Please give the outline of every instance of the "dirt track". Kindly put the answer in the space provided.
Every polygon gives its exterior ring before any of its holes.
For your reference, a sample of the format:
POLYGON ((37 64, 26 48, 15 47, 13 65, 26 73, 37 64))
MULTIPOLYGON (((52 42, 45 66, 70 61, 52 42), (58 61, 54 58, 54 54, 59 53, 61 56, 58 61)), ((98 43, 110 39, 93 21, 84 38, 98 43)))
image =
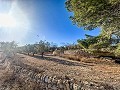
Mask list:
MULTIPOLYGON (((42 58, 39 56, 32 57, 30 56, 18 54, 18 55, 13 58, 7 58, 4 63, 1 63, 0 66, 0 84, 1 84, 3 88, 1 89, 0 90, 6 90, 8 89, 3 89, 6 87, 8 87, 7 85, 12 76, 12 81, 10 82, 15 84, 9 84, 14 86, 16 85, 17 81, 20 83, 24 81, 23 76, 24 78, 28 78, 27 77, 25 74, 26 77, 24 77, 24 74, 20 76, 15 72, 14 71, 13 67, 11 66, 15 66, 14 68, 20 66, 28 69, 25 70, 28 70, 36 72, 41 72, 46 75, 50 76, 54 76, 62 78, 69 78, 74 79, 78 81, 88 81, 84 83, 93 82, 104 83, 109 85, 109 86, 113 87, 113 88, 105 89, 105 88, 100 90, 119 90, 120 88, 120 65, 108 65, 98 64, 86 63, 75 61, 70 60, 55 56, 46 56, 43 58, 42 58), (15 73, 15 77, 17 77, 17 80, 13 80, 13 76, 15 73), (115 87, 117 89, 113 89, 115 87), (4 84, 5 83, 7 84, 4 84)), ((28 88, 22 87, 22 89, 10 89, 10 88, 8 90, 23 90, 28 90, 28 88)), ((31 88, 30 90, 43 90, 41 89, 35 89, 31 88)), ((32 85, 34 83, 33 81, 32 85)), ((53 89, 48 89, 51 90, 53 89)), ((28 87, 27 85, 26 87, 28 87)), ((47 90, 46 88, 45 90, 47 90)))
POLYGON ((45 70, 46 73, 52 75, 50 74, 63 75, 61 76, 66 75, 73 78, 73 77, 77 79, 94 80, 109 82, 118 81, 119 83, 120 79, 120 65, 116 64, 117 65, 106 65, 98 64, 86 63, 75 61, 70 60, 63 58, 55 56, 47 56, 44 58, 43 59, 38 56, 33 57, 27 56, 22 56, 24 55, 20 56, 25 58, 21 61, 32 66, 34 66, 38 68, 42 68, 41 67, 45 70))

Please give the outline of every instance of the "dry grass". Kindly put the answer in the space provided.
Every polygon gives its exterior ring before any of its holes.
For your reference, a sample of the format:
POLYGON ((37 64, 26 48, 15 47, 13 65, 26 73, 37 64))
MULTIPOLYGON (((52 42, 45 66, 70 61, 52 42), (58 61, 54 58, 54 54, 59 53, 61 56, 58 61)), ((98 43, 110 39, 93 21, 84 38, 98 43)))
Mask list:
POLYGON ((74 60, 81 61, 81 56, 72 55, 68 55, 62 54, 64 55, 60 55, 60 57, 67 58, 67 59, 74 60))
POLYGON ((101 64, 115 64, 115 61, 114 60, 104 59, 97 58, 89 57, 85 57, 77 55, 60 55, 61 57, 66 58, 72 60, 80 61, 83 62, 88 63, 101 64))

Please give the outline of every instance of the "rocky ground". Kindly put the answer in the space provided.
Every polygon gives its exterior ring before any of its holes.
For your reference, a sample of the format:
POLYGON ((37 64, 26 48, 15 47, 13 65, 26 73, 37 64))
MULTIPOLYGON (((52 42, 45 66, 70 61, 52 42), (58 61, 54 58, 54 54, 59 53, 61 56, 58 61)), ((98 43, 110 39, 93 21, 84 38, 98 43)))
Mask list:
POLYGON ((39 56, 33 56, 35 57, 19 54, 18 54, 13 57, 1 57, 0 60, 0 90, 120 90, 120 65, 118 64, 103 64, 87 63, 76 61, 70 60, 63 58, 55 56, 46 56, 43 58, 42 58, 39 56))

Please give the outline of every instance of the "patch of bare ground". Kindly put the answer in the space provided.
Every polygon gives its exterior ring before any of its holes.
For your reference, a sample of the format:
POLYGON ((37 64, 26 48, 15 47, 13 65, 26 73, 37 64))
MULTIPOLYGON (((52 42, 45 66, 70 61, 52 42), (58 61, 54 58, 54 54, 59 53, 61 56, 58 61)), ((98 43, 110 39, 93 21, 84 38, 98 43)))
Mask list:
MULTIPOLYGON (((19 54, 13 58, 10 62, 11 62, 10 67, 9 65, 10 70, 7 70, 11 73, 8 75, 6 74, 1 72, 1 76, 7 75, 5 79, 5 76, 3 82, 0 83, 2 86, 0 90, 8 90, 3 88, 9 88, 9 90, 77 90, 79 90, 75 88, 78 87, 80 88, 86 90, 90 89, 91 90, 119 90, 120 88, 120 65, 110 62, 109 64, 101 63, 100 64, 96 63, 91 63, 87 62, 70 60, 65 58, 63 58, 56 56, 46 56, 43 58, 39 57, 41 56, 35 55, 34 57, 20 54, 19 54), (61 81, 58 80, 62 80, 62 78, 69 81, 69 80, 73 82, 74 80, 75 84, 69 84, 72 85, 71 89, 67 89, 61 88, 58 89, 59 86, 55 87, 56 84, 53 83, 52 85, 52 89, 49 89, 48 87, 49 83, 48 76, 50 80, 51 77, 52 79, 52 80, 57 77, 57 83, 61 81), (46 83, 38 83, 42 81, 38 81, 40 80, 43 80, 41 77, 45 77, 44 80, 46 83), (84 85, 82 84, 80 85, 81 87, 77 86, 78 85, 78 81, 84 83, 84 85), (39 73, 41 73, 43 74, 40 74, 40 79, 39 78, 39 73), (82 88, 82 86, 86 88, 82 88)), ((86 61, 88 61, 88 59, 96 61, 93 59, 95 58, 84 58, 84 60, 87 59, 86 61)), ((1 81, 3 78, 4 77, 0 77, 1 81)), ((67 88, 68 88, 67 84, 66 87, 67 88)), ((107 63, 106 59, 105 62, 107 63)), ((6 71, 5 71, 3 72, 8 72, 6 71)))
MULTIPOLYGON (((22 62, 23 62, 39 69, 43 69, 44 70, 46 74, 51 75, 66 76, 77 79, 78 80, 86 80, 90 81, 103 82, 108 83, 112 85, 119 85, 120 81, 120 65, 110 61, 111 60, 101 60, 99 61, 98 59, 94 58, 86 58, 87 60, 85 61, 84 62, 80 62, 67 59, 55 56, 47 56, 43 58, 43 59, 38 56, 33 57, 27 56, 25 56, 21 55, 26 58, 22 59, 21 58, 22 62), (88 62, 89 61, 96 62, 94 63, 89 63, 88 62), (87 62, 87 63, 84 63, 86 62, 87 62)), ((85 58, 84 59, 85 60, 85 58)))

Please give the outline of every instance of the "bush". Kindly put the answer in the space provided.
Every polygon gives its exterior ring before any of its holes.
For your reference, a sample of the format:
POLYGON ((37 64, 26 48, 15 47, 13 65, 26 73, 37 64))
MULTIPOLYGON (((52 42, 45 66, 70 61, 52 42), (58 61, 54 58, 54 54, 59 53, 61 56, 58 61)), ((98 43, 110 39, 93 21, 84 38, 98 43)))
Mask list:
POLYGON ((115 51, 115 56, 120 57, 120 42, 117 46, 116 50, 115 51))
POLYGON ((109 47, 109 42, 98 42, 100 43, 91 44, 89 47, 89 49, 98 49, 105 48, 109 47))

